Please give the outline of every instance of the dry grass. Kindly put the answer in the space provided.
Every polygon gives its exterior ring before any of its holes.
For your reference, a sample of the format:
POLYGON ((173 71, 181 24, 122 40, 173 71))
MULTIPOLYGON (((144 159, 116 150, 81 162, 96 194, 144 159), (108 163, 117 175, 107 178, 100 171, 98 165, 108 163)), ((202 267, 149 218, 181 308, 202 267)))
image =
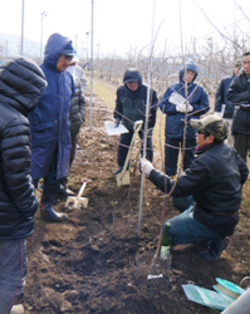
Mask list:
POLYGON ((102 80, 98 79, 94 79, 93 84, 93 93, 99 97, 105 104, 106 105, 111 108, 115 108, 116 91, 117 87, 102 80))

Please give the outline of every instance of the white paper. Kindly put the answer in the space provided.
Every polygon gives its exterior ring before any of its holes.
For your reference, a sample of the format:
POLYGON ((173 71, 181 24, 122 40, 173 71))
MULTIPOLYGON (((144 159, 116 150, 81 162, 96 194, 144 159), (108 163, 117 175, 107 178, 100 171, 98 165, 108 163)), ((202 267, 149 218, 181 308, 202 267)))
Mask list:
POLYGON ((163 278, 163 274, 158 274, 160 275, 148 275, 147 278, 149 280, 154 279, 163 278))
POLYGON ((117 128, 116 125, 114 121, 108 121, 107 119, 104 123, 106 130, 106 131, 108 134, 109 135, 119 135, 124 133, 128 133, 129 131, 125 126, 120 123, 117 128))

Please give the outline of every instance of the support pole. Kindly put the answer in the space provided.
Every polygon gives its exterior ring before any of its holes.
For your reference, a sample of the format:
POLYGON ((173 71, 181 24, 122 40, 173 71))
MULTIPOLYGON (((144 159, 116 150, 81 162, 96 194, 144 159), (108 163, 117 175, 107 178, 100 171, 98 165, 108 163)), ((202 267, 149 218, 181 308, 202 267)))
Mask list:
POLYGON ((92 112, 93 94, 93 30, 94 12, 94 0, 91 0, 92 5, 91 6, 91 12, 92 16, 91 21, 91 63, 90 61, 91 67, 91 72, 90 89, 90 97, 89 114, 89 123, 90 131, 92 128, 92 112))
MULTIPOLYGON (((143 157, 147 156, 146 155, 146 151, 147 137, 148 127, 149 109, 151 101, 150 96, 151 85, 152 69, 153 50, 154 46, 154 34, 155 14, 156 0, 153 0, 153 11, 152 22, 151 39, 150 54, 148 68, 148 79, 147 94, 146 115, 144 126, 143 148, 143 157)), ((142 172, 141 178, 140 193, 139 205, 138 226, 138 231, 137 233, 140 238, 141 225, 142 207, 143 203, 144 185, 145 174, 142 172)))

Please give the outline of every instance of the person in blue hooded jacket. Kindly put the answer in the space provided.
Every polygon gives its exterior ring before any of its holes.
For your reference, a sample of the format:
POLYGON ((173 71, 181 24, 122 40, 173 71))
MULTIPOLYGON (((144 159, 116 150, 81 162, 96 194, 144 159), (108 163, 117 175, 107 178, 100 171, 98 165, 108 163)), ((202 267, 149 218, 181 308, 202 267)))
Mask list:
POLYGON ((44 62, 41 67, 45 74, 48 85, 41 97, 38 104, 35 109, 29 116, 31 131, 32 165, 32 177, 37 188, 39 179, 44 178, 42 198, 40 205, 42 217, 52 221, 63 221, 67 216, 63 213, 54 212, 53 206, 60 184, 60 179, 67 176, 69 171, 69 160, 71 147, 70 136, 70 124, 68 119, 70 103, 75 89, 72 75, 67 71, 65 71, 70 64, 75 53, 71 42, 68 38, 56 33, 49 37, 45 50, 44 62))
POLYGON ((174 84, 168 88, 164 94, 159 106, 162 112, 166 114, 165 139, 165 168, 166 174, 172 177, 175 177, 177 173, 177 165, 180 143, 182 148, 184 143, 184 134, 186 129, 185 151, 183 165, 184 170, 189 167, 194 158, 195 147, 196 143, 195 136, 195 131, 188 122, 185 130, 185 117, 187 114, 187 122, 192 118, 200 119, 198 118, 210 109, 208 97, 203 87, 194 82, 198 74, 198 69, 196 63, 192 60, 188 60, 179 73, 179 83, 174 84))
MULTIPOLYGON (((123 81, 124 85, 119 87, 117 91, 116 107, 114 112, 114 116, 117 126, 122 121, 123 125, 130 131, 127 133, 121 134, 118 149, 118 154, 117 158, 118 168, 115 173, 117 174, 122 171, 127 155, 129 146, 133 136, 133 125, 136 120, 141 120, 145 123, 146 115, 147 93, 147 86, 142 83, 142 77, 140 71, 136 68, 128 68, 124 74, 123 81)), ((152 132, 156 121, 156 114, 158 106, 158 101, 156 92, 152 89, 150 91, 150 104, 148 122, 148 127, 146 143, 146 158, 151 161, 153 160, 152 132)), ((144 133, 144 124, 139 132, 140 139, 143 139, 144 133)))

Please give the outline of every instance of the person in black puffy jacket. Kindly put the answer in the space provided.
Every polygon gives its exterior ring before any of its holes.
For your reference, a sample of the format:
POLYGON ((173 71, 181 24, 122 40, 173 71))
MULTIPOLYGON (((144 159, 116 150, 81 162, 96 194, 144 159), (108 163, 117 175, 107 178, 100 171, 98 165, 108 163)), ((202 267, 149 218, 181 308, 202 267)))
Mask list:
POLYGON ((226 247, 228 240, 225 238, 232 235, 239 219, 239 211, 241 200, 241 194, 242 186, 246 180, 249 172, 245 162, 237 153, 233 147, 223 143, 228 133, 228 124, 221 118, 215 115, 210 115, 200 120, 192 119, 189 124, 197 130, 196 137, 197 146, 196 150, 197 156, 187 170, 175 180, 154 169, 151 163, 143 159, 141 161, 141 169, 158 188, 167 193, 172 192, 174 206, 182 213, 168 220, 170 224, 170 235, 173 244, 184 244, 189 243, 207 245, 207 250, 201 252, 203 257, 209 261, 213 261, 219 259, 221 253, 226 247))
POLYGON ((250 153, 250 50, 244 53, 242 57, 242 61, 243 69, 241 70, 239 75, 235 77, 230 86, 227 94, 228 98, 234 105, 239 106, 239 108, 236 112, 233 119, 232 132, 235 140, 234 145, 235 148, 241 157, 246 161, 248 153, 250 153))
POLYGON ((9 313, 11 309, 16 297, 23 288, 27 270, 26 244, 25 240, 33 231, 38 202, 36 197, 31 175, 30 125, 27 117, 28 113, 33 110, 47 84, 43 71, 31 60, 22 57, 6 59, 0 66, 0 173, 0 313, 9 313))

